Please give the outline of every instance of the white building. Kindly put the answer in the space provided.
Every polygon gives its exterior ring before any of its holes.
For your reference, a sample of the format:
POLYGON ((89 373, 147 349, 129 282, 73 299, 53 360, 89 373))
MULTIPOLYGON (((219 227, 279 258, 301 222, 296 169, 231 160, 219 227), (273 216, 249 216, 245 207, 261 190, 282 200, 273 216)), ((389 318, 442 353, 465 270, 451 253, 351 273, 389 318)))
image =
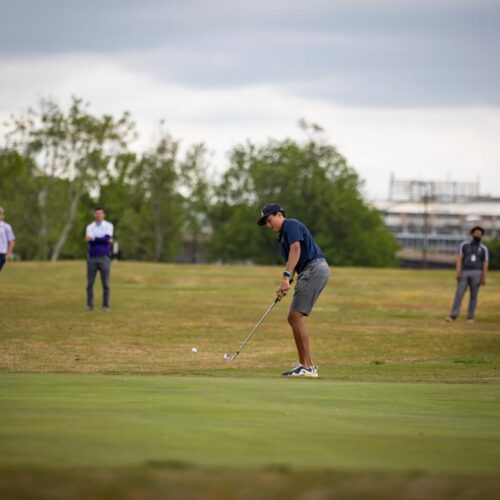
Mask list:
POLYGON ((485 237, 490 238, 500 237, 500 199, 480 196, 477 183, 432 182, 412 181, 397 181, 391 179, 390 199, 373 203, 383 217, 386 228, 394 234, 401 247, 399 258, 409 262, 413 261, 425 264, 452 263, 460 242, 470 237, 471 228, 478 225, 485 229, 485 237))

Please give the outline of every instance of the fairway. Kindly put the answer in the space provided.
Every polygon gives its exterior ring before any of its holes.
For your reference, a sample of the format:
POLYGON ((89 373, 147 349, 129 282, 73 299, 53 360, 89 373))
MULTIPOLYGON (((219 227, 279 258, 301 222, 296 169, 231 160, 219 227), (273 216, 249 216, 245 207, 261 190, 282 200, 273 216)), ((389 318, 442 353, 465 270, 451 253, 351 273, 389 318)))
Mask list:
POLYGON ((234 351, 272 301, 279 267, 182 266, 117 262, 112 271, 112 309, 109 314, 85 312, 83 262, 66 262, 54 264, 13 264, 3 272, 0 344, 0 493, 2 497, 53 498, 56 483, 68 497, 83 498, 163 498, 167 487, 174 498, 242 498, 267 491, 268 498, 288 498, 321 490, 324 499, 334 490, 342 497, 419 498, 458 498, 457 492, 467 493, 467 498, 489 498, 500 485, 500 318, 496 308, 500 298, 499 274, 491 273, 488 287, 481 291, 477 322, 471 325, 462 319, 450 325, 443 322, 454 290, 448 271, 421 272, 400 270, 334 269, 331 281, 309 321, 319 380, 285 380, 278 373, 295 362, 294 348, 286 321, 287 303, 278 304, 244 352, 231 364, 222 359, 223 352, 234 351), (185 490, 182 481, 192 486, 185 490))
POLYGON ((354 382, 334 383, 305 380, 237 379, 206 377, 43 375, 4 375, 0 380, 1 422, 1 465, 28 465, 130 466, 179 462, 193 466, 260 467, 281 465, 293 468, 329 468, 347 470, 447 472, 469 474, 497 472, 500 467, 500 410, 497 387, 468 385, 364 383, 354 382))

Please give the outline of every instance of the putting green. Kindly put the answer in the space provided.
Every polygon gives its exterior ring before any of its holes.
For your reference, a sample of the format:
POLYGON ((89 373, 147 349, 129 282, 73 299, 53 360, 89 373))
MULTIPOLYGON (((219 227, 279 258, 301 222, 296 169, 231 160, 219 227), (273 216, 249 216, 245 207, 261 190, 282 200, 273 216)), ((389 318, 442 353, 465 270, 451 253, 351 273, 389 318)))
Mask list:
POLYGON ((496 474, 500 469, 500 399, 497 385, 337 382, 330 380, 285 380, 277 378, 225 378, 200 376, 0 374, 0 466, 127 466, 153 464, 182 463, 205 466, 262 467, 274 465, 348 470, 417 471, 471 474, 496 474))

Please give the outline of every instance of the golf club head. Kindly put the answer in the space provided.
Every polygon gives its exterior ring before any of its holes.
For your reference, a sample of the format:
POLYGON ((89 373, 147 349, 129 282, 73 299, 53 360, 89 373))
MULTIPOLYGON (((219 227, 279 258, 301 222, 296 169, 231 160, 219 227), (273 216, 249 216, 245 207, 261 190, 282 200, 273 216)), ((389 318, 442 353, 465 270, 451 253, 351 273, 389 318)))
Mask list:
POLYGON ((227 353, 225 353, 224 356, 224 360, 231 361, 234 359, 234 356, 231 355, 227 353))

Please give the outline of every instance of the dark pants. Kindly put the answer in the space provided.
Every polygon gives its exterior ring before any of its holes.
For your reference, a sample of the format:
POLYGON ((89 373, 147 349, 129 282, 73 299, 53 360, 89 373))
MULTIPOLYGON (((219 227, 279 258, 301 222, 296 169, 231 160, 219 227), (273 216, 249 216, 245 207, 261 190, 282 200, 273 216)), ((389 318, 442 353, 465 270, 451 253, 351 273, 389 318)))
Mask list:
POLYGON ((4 253, 0 253, 0 272, 3 267, 5 263, 6 259, 6 254, 4 253))
POLYGON ((467 315, 468 320, 474 318, 475 311, 477 304, 477 299, 482 277, 482 271, 478 270, 466 270, 461 272, 461 277, 457 285, 455 297, 450 317, 455 318, 459 315, 462 300, 467 288, 470 288, 470 297, 467 315))
POLYGON ((87 307, 93 307, 93 287, 97 272, 99 271, 100 273, 103 290, 103 301, 102 303, 103 307, 108 308, 109 304, 110 289, 109 284, 111 263, 111 259, 108 257, 90 257, 87 261, 87 307))

